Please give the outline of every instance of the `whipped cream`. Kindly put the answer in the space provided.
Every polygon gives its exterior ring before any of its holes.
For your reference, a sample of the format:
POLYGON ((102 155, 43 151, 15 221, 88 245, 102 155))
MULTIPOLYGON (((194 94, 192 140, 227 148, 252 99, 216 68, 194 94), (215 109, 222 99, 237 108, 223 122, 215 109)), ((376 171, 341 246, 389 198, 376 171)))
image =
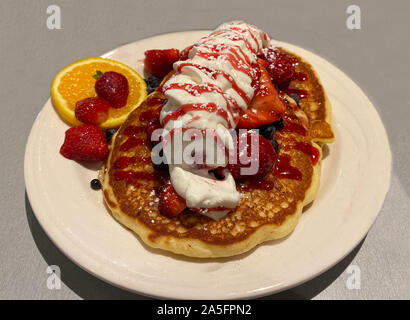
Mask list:
MULTIPOLYGON (((257 52, 269 45, 270 37, 254 26, 238 21, 232 21, 221 25, 207 37, 201 39, 189 49, 187 60, 174 63, 175 74, 164 84, 162 89, 164 94, 168 99, 161 112, 160 117, 161 124, 166 130, 171 131, 178 127, 216 130, 229 149, 232 145, 231 136, 228 130, 236 127, 240 109, 246 110, 255 93, 254 83, 257 79, 257 52)), ((202 213, 214 219, 219 219, 237 206, 240 199, 240 195, 236 188, 235 182, 229 171, 225 170, 225 176, 224 180, 218 180, 205 169, 183 163, 169 165, 169 169, 171 181, 177 193, 185 199, 188 207, 198 209, 202 213)), ((209 165, 217 168, 217 163, 209 165)))

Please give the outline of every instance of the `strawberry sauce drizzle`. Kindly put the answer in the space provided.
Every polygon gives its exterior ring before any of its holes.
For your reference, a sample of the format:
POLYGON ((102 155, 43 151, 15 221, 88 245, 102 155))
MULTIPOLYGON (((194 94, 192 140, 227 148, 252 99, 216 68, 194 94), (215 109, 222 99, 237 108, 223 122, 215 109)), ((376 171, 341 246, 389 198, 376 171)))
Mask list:
POLYGON ((178 67, 178 72, 180 73, 183 68, 189 66, 197 69, 204 72, 210 76, 213 80, 217 79, 218 75, 222 75, 228 82, 230 82, 233 90, 238 93, 238 94, 247 104, 251 103, 249 98, 244 91, 240 89, 236 82, 228 73, 223 71, 224 70, 216 70, 203 66, 198 65, 193 63, 185 62, 186 63, 181 63, 178 67))
POLYGON ((149 163, 151 162, 151 158, 149 157, 138 157, 134 156, 130 157, 124 156, 120 156, 114 163, 114 168, 119 169, 124 169, 132 165, 142 163, 149 163))
MULTIPOLYGON (((210 83, 198 84, 187 84, 173 83, 163 88, 163 93, 169 90, 176 89, 183 90, 193 96, 198 96, 203 93, 217 93, 221 95, 224 99, 228 108, 228 112, 232 115, 234 123, 238 122, 238 117, 237 113, 238 107, 236 101, 230 97, 228 97, 222 92, 221 88, 215 85, 210 83)), ((189 111, 197 110, 206 111, 211 113, 218 112, 218 115, 222 116, 227 123, 229 127, 233 127, 229 120, 229 114, 221 108, 216 106, 214 103, 203 104, 197 103, 199 104, 188 104, 184 105, 178 110, 174 111, 169 115, 164 118, 161 124, 164 127, 169 120, 178 120, 178 113, 181 116, 189 111), (185 111, 183 110, 185 107, 185 111)))
POLYGON ((307 132, 305 128, 299 123, 297 122, 300 122, 298 117, 294 115, 290 115, 288 114, 283 116, 284 123, 284 127, 281 132, 285 132, 296 133, 303 136, 306 136, 307 132))
POLYGON ((133 184, 137 183, 139 179, 140 180, 152 181, 155 179, 155 175, 142 171, 129 171, 119 170, 114 173, 114 179, 117 181, 124 181, 128 183, 133 184))
POLYGON ((168 114, 167 115, 163 120, 162 125, 164 126, 171 120, 177 120, 178 118, 191 111, 205 111, 211 113, 215 113, 221 117, 228 123, 228 127, 230 128, 232 127, 229 122, 229 117, 227 112, 213 103, 196 103, 192 104, 188 104, 182 105, 179 109, 172 112, 168 114))
POLYGON ((291 163, 291 157, 288 155, 282 155, 277 158, 277 160, 273 174, 278 178, 283 178, 287 179, 300 180, 302 179, 302 173, 296 168, 292 166, 291 167, 290 161, 291 163))
POLYGON ((316 165, 319 159, 320 155, 320 154, 319 150, 310 144, 305 142, 297 142, 291 145, 287 145, 282 149, 286 150, 295 149, 300 151, 304 153, 309 156, 311 161, 312 165, 316 165))
POLYGON ((129 137, 134 136, 141 133, 145 133, 146 130, 145 127, 141 126, 136 126, 130 125, 124 130, 123 134, 129 137))
POLYGON ((237 189, 240 191, 244 191, 261 190, 268 191, 273 189, 274 187, 274 182, 265 180, 262 180, 258 181, 249 181, 245 183, 241 183, 237 185, 237 189))
POLYGON ((128 151, 132 148, 141 145, 146 145, 147 143, 146 139, 145 138, 141 138, 129 137, 125 142, 121 144, 120 149, 120 151, 128 151))

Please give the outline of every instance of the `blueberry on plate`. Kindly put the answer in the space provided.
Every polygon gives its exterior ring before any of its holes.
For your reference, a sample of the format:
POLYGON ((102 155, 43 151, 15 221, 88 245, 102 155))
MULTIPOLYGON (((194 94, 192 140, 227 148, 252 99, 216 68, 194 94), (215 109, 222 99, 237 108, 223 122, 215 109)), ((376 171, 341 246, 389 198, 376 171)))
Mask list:
POLYGON ((148 94, 149 94, 155 91, 157 89, 155 88, 154 88, 149 85, 147 85, 147 90, 148 94))
POLYGON ((93 190, 98 190, 102 188, 102 185, 99 179, 93 179, 92 181, 91 179, 90 185, 93 190))
POLYGON ((109 129, 105 131, 105 136, 107 144, 109 144, 111 140, 113 135, 116 133, 116 129, 109 129))
POLYGON ((147 81, 147 84, 151 86, 151 87, 155 87, 155 88, 159 86, 161 82, 161 79, 157 77, 151 75, 151 77, 150 75, 147 81))
POLYGON ((273 122, 274 127, 275 125, 276 130, 282 130, 284 127, 284 122, 282 117, 280 120, 273 122))
POLYGON ((147 92, 150 93, 156 90, 160 84, 162 80, 157 77, 153 76, 149 76, 145 81, 147 84, 147 92))
POLYGON ((279 143, 274 139, 270 141, 272 142, 271 143, 274 148, 275 152, 278 153, 279 151, 279 143))
POLYGON ((298 105, 300 101, 300 96, 299 98, 298 94, 294 93, 290 93, 289 95, 298 105))
POLYGON ((259 128, 259 134, 263 136, 265 138, 269 140, 271 140, 272 139, 274 134, 276 130, 275 126, 272 124, 268 124, 259 128))
POLYGON ((223 180, 225 179, 225 175, 223 173, 223 168, 217 168, 219 169, 209 170, 209 173, 213 174, 216 179, 219 180, 223 180))

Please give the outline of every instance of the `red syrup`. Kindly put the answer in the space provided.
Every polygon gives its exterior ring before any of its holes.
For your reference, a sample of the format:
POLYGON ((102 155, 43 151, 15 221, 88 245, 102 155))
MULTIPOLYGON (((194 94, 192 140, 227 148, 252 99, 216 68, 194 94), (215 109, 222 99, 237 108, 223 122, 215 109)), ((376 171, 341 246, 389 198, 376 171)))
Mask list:
POLYGON ((319 150, 313 146, 307 143, 303 142, 299 142, 294 145, 291 146, 291 148, 296 149, 304 153, 310 157, 312 165, 314 165, 318 162, 320 154, 319 150))
POLYGON ((274 170, 274 174, 277 178, 281 178, 297 180, 301 180, 302 178, 302 174, 298 169, 290 165, 291 157, 288 155, 282 155, 277 158, 277 161, 274 170))
POLYGON ((197 103, 193 104, 188 104, 182 105, 179 109, 168 114, 163 120, 162 125, 164 126, 171 120, 177 120, 177 119, 190 111, 206 111, 210 113, 215 113, 220 116, 229 124, 229 122, 228 113, 224 110, 213 103, 209 103, 205 104, 201 103, 197 103))
POLYGON ((145 133, 146 130, 145 127, 141 126, 135 126, 131 125, 126 128, 123 133, 127 136, 129 137, 134 136, 141 133, 145 133))
POLYGON ((306 98, 310 95, 309 94, 306 90, 298 89, 286 89, 285 92, 289 95, 293 93, 293 94, 297 94, 301 100, 302 99, 306 98))
POLYGON ((274 182, 270 181, 262 180, 258 181, 248 181, 243 183, 239 183, 238 185, 238 189, 241 191, 263 190, 266 191, 272 190, 274 186, 274 182))
POLYGON ((129 151, 130 149, 140 145, 146 145, 147 143, 147 142, 146 138, 141 138, 129 137, 125 142, 121 144, 120 149, 120 151, 129 151))
POLYGON ((149 163, 151 162, 151 158, 149 157, 140 157, 132 156, 134 157, 121 156, 123 157, 119 157, 114 163, 114 168, 119 169, 124 169, 132 165, 142 163, 149 163))
POLYGON ((295 73, 292 78, 291 80, 304 81, 306 81, 308 79, 307 75, 301 72, 295 72, 295 73))
POLYGON ((130 184, 138 184, 138 181, 141 180, 151 181, 155 179, 155 177, 153 174, 145 172, 129 171, 128 171, 119 170, 114 173, 114 179, 117 181, 124 181, 130 184))
POLYGON ((296 133, 303 136, 306 136, 307 131, 306 130, 299 122, 299 120, 296 116, 292 115, 286 115, 283 117, 284 123, 284 128, 280 131, 285 132, 287 132, 296 133))

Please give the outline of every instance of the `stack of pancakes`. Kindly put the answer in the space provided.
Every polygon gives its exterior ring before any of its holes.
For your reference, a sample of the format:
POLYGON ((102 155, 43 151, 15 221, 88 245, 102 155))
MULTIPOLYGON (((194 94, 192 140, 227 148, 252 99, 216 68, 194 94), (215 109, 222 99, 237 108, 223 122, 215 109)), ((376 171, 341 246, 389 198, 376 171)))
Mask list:
MULTIPOLYGON (((160 107, 152 103, 154 97, 164 98, 161 93, 155 92, 148 96, 146 101, 131 114, 112 139, 110 153, 103 172, 103 185, 104 199, 114 218, 134 232, 149 246, 166 250, 192 257, 204 258, 233 256, 247 251, 263 242, 284 237, 294 229, 301 215, 303 207, 313 201, 317 193, 320 183, 322 148, 325 143, 333 142, 334 136, 331 125, 331 106, 317 75, 309 64, 301 58, 290 52, 285 52, 299 60, 295 70, 308 76, 305 81, 292 80, 288 88, 307 91, 309 95, 300 101, 300 106, 310 120, 305 135, 278 129, 274 137, 279 143, 279 156, 290 155, 291 166, 300 171, 302 177, 300 180, 275 177, 273 173, 269 173, 263 180, 270 182, 274 186, 270 190, 258 189, 240 189, 241 199, 236 209, 217 222, 203 215, 187 210, 173 218, 168 218, 160 214, 158 208, 158 189, 168 174, 167 170, 156 170, 150 161, 135 161, 122 170, 149 173, 153 174, 153 179, 147 179, 132 183, 114 178, 116 170, 114 163, 121 157, 137 157, 133 159, 150 159, 151 149, 149 144, 142 144, 128 150, 121 151, 120 147, 128 138, 123 132, 128 126, 142 126, 140 119, 141 113, 160 107), (313 162, 311 156, 300 150, 286 147, 289 141, 306 143, 318 149, 320 158, 313 162)), ((281 97, 291 103, 296 103, 283 92, 281 97)), ((146 133, 142 132, 139 137, 147 139, 146 133)), ((287 113, 293 113, 289 107, 287 113)))

